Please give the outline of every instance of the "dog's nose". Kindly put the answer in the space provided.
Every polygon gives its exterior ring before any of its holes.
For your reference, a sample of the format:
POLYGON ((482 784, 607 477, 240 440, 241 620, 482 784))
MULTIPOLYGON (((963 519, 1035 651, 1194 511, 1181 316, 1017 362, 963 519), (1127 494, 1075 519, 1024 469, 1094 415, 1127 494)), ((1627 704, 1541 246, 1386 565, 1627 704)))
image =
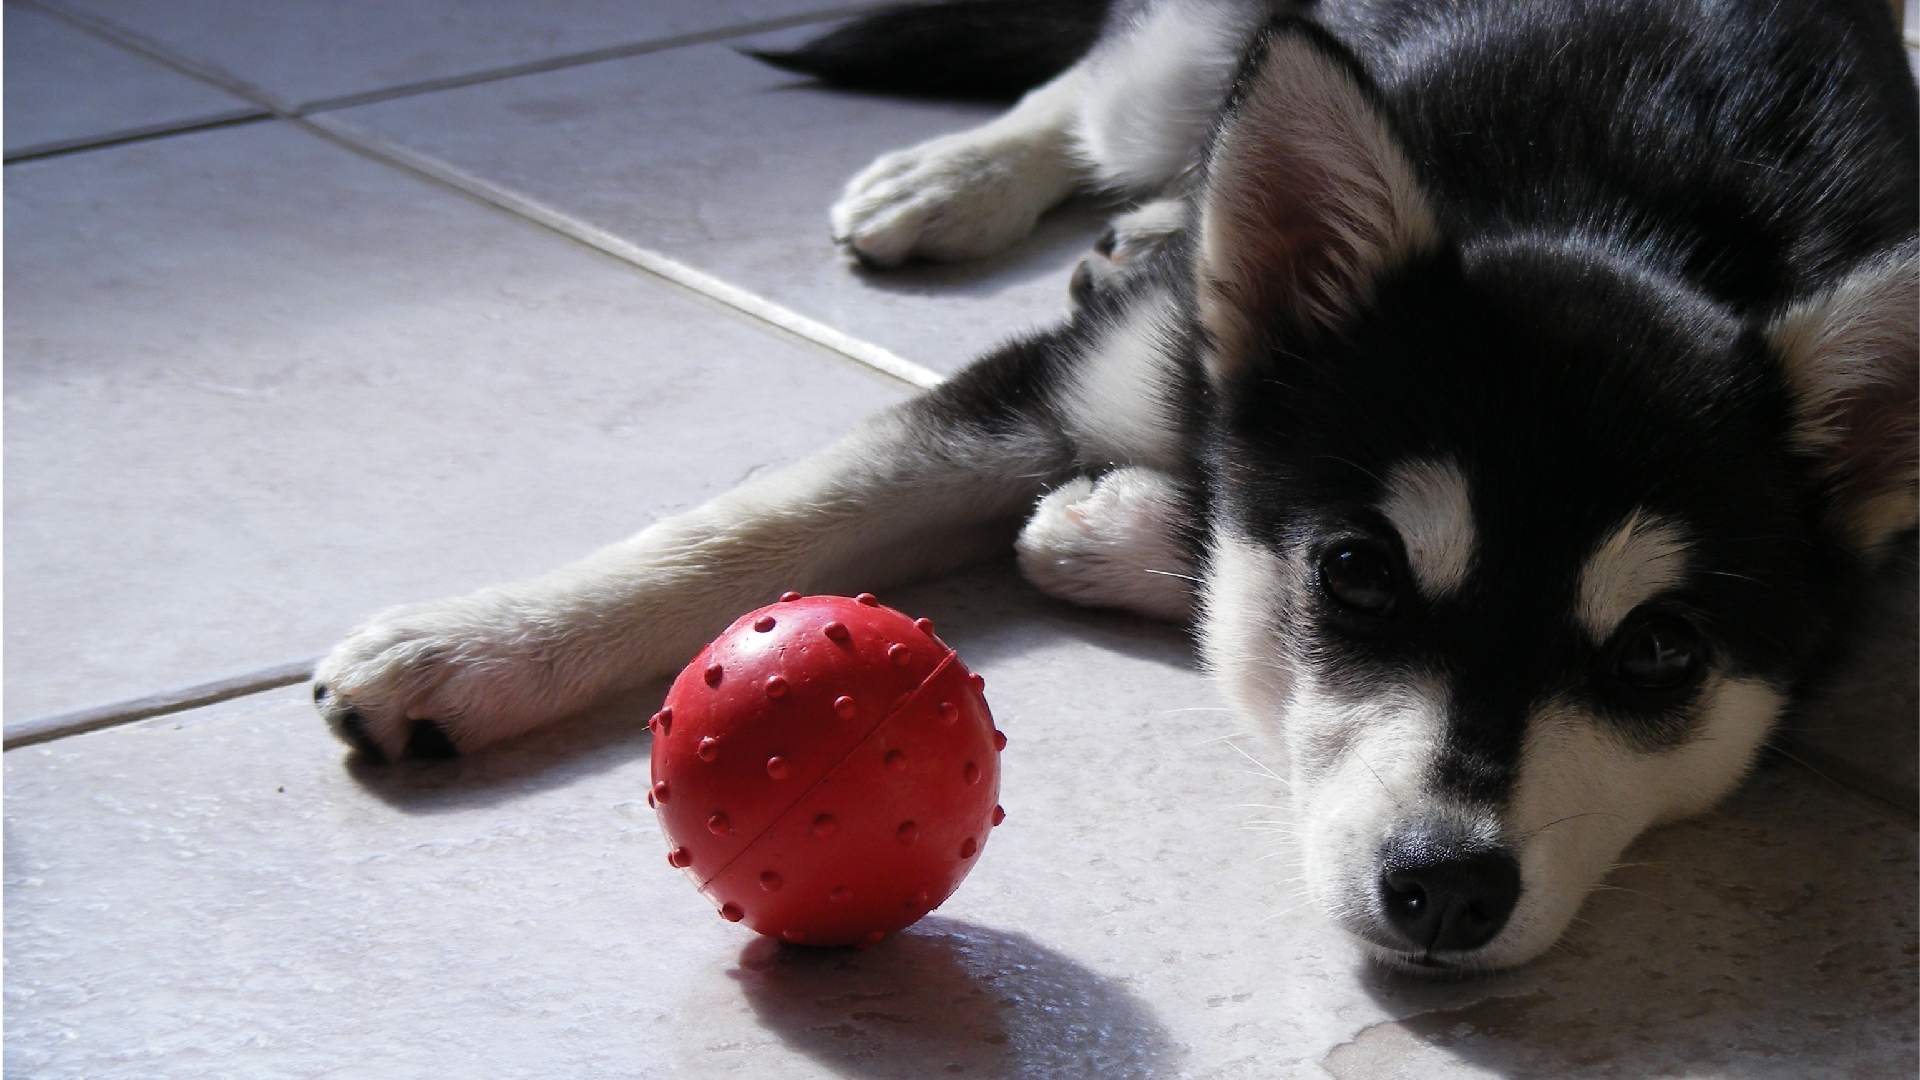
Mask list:
POLYGON ((1516 859, 1503 848, 1452 848, 1424 838, 1393 843, 1385 854, 1381 885, 1383 903, 1389 923, 1414 947, 1425 950, 1465 950, 1484 944, 1500 931, 1514 908, 1520 892, 1520 874, 1516 859))

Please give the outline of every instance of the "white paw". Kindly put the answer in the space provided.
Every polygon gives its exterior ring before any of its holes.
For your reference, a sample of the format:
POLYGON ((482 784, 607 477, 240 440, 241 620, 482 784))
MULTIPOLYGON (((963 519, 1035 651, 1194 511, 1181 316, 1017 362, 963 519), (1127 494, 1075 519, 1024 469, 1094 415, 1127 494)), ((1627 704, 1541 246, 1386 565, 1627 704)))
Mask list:
POLYGON ((560 714, 562 699, 548 651, 515 608, 496 592, 439 602, 390 608, 347 636, 317 667, 314 678, 314 700, 336 736, 378 762, 403 756, 450 757, 529 729, 560 714))
POLYGON ((1040 503, 1015 544, 1022 575, 1045 593, 1083 606, 1120 608, 1173 622, 1190 618, 1193 568, 1176 531, 1186 509, 1176 484, 1165 475, 1141 468, 1119 468, 1095 481, 1079 477, 1050 492, 1040 503))
POLYGON ((1072 180, 1042 151, 1018 141, 968 131, 883 156, 851 180, 830 213, 833 238, 869 265, 894 266, 916 257, 938 261, 957 261, 981 257, 1009 247, 1032 231, 1042 213, 1067 195, 1072 180))

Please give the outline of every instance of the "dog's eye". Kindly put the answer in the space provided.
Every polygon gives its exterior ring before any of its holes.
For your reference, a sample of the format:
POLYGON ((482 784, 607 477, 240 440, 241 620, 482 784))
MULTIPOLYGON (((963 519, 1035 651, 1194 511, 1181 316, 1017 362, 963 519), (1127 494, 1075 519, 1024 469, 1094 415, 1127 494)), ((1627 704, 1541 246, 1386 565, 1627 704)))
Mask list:
POLYGON ((1395 577, 1392 566, 1385 554, 1371 545, 1354 542, 1341 542, 1324 549, 1319 558, 1320 583, 1325 592, 1344 607, 1370 614, 1383 614, 1392 609, 1396 598, 1395 577))
POLYGON ((1614 666, 1615 677, 1634 687, 1647 690, 1674 690, 1692 681, 1703 669, 1703 647, 1696 633, 1684 624, 1673 620, 1659 620, 1643 624, 1628 631, 1617 647, 1614 666))

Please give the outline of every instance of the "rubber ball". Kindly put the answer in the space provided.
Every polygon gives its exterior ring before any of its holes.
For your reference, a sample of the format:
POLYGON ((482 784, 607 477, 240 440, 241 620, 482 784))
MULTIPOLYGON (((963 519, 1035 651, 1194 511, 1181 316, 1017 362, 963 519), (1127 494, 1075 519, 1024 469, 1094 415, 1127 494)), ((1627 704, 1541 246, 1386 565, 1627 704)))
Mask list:
POLYGON ((780 602, 743 615, 697 656, 676 679, 661 710, 652 719, 652 802, 669 846, 668 863, 686 873, 724 918, 795 944, 864 947, 919 920, 951 895, 979 859, 992 828, 1005 817, 998 804, 999 754, 1006 740, 993 726, 981 677, 968 671, 927 620, 916 621, 864 594, 855 598, 786 594, 780 602))

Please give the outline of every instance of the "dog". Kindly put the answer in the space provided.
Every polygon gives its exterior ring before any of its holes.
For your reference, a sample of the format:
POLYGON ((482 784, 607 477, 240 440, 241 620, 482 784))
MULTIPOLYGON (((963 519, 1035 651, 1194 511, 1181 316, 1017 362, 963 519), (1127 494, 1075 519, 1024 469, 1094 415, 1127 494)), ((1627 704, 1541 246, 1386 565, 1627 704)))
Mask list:
POLYGON ((314 696, 333 731, 370 759, 469 753, 676 670, 736 614, 791 589, 852 592, 930 577, 1013 549, 1027 579, 1056 598, 1192 622, 1205 661, 1239 716, 1286 745, 1307 881, 1319 905, 1383 964, 1418 970, 1482 971, 1521 964, 1551 946, 1630 840, 1648 827, 1703 811, 1735 787, 1838 633, 1870 573, 1916 526, 1920 118, 1890 12, 1871 0, 1338 0, 1273 4, 1243 0, 966 0, 875 14, 768 61, 856 86, 927 92, 1029 91, 999 120, 878 159, 829 212, 836 239, 869 265, 977 257, 1010 245, 1075 191, 1134 200, 1075 274, 1070 321, 1003 347, 814 456, 540 579, 378 614, 318 666, 314 696))

